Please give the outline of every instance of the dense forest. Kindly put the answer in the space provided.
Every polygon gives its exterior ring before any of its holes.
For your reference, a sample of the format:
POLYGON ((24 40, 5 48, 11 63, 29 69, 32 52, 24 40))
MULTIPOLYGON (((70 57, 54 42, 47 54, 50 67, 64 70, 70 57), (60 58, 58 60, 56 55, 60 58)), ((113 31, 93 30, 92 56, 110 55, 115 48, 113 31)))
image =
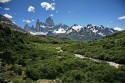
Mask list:
POLYGON ((0 83, 6 83, 10 82, 15 83, 38 83, 43 79, 52 80, 58 83, 125 83, 125 65, 124 67, 125 61, 125 31, 119 32, 112 35, 107 36, 102 39, 85 42, 78 42, 72 41, 68 39, 63 39, 51 37, 41 36, 33 36, 27 33, 23 33, 16 31, 14 31, 7 27, 2 27, 4 26, 0 25, 0 83), (90 57, 97 58, 103 60, 107 60, 116 62, 122 64, 118 69, 104 62, 97 62, 87 59, 83 59, 77 58, 73 55, 76 54, 81 54, 90 57), (62 49, 62 51, 59 50, 62 49))

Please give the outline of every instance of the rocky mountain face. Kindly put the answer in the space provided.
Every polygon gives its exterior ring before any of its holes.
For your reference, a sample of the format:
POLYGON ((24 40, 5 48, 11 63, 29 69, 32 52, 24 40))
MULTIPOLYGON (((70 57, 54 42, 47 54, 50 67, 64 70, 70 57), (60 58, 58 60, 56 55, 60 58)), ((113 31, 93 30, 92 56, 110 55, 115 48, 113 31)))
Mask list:
POLYGON ((54 22, 52 18, 50 17, 49 16, 46 20, 45 24, 50 27, 53 27, 54 26, 54 22))
POLYGON ((24 29, 24 30, 28 32, 32 32, 36 31, 34 25, 31 26, 31 27, 27 24, 25 24, 24 29))
POLYGON ((25 33, 26 33, 26 31, 20 27, 19 27, 13 23, 7 18, 1 15, 0 16, 0 25, 4 27, 8 27, 13 30, 18 31, 25 33))
POLYGON ((29 27, 27 23, 24 28, 25 30, 30 32, 31 34, 38 35, 44 35, 56 37, 63 38, 68 38, 74 40, 82 40, 80 41, 94 39, 102 38, 104 36, 111 34, 115 32, 117 32, 117 30, 112 29, 114 28, 109 28, 102 26, 103 25, 98 26, 91 24, 86 25, 88 26, 82 26, 75 24, 73 26, 69 27, 68 25, 64 24, 64 25, 60 23, 61 24, 55 25, 53 19, 50 17, 48 17, 45 22, 46 23, 42 22, 39 22, 41 21, 37 20, 35 29, 34 27, 29 27))
POLYGON ((40 25, 39 18, 36 23, 36 31, 39 32, 40 30, 40 25))
POLYGON ((40 32, 38 33, 42 32, 46 32, 53 31, 59 28, 60 27, 65 28, 63 29, 67 29, 69 26, 61 24, 61 23, 57 25, 55 25, 53 19, 50 17, 48 17, 45 22, 40 22, 39 19, 37 20, 36 25, 35 27, 31 27, 27 24, 25 24, 24 29, 25 30, 29 32, 35 32, 37 33, 40 32))
POLYGON ((102 26, 97 26, 90 24, 84 27, 76 24, 66 29, 60 28, 57 29, 53 31, 49 32, 48 33, 47 35, 56 37, 69 38, 73 40, 82 40, 80 41, 94 39, 102 38, 104 36, 108 35, 112 33, 117 32, 117 31, 111 28, 107 28, 101 25, 102 26))

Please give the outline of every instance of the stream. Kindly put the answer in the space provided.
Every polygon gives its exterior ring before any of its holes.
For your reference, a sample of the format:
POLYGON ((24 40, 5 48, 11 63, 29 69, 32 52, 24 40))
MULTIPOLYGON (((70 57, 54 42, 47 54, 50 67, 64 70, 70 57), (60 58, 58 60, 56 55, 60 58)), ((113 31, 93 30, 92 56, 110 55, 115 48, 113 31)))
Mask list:
POLYGON ((84 58, 92 60, 96 62, 102 62, 103 61, 107 63, 111 66, 116 67, 114 68, 119 68, 120 64, 114 62, 101 60, 92 58, 87 57, 83 55, 78 54, 74 54, 76 58, 77 57, 83 59, 84 58))
MULTIPOLYGON (((116 67, 114 68, 119 68, 120 65, 122 65, 114 62, 102 60, 92 58, 84 56, 85 55, 75 54, 74 53, 75 57, 77 57, 83 59, 85 58, 88 59, 92 60, 96 62, 105 62, 109 64, 111 66, 116 67)), ((55 49, 59 51, 56 52, 60 52, 59 53, 64 51, 60 48, 62 47, 58 47, 55 49)))

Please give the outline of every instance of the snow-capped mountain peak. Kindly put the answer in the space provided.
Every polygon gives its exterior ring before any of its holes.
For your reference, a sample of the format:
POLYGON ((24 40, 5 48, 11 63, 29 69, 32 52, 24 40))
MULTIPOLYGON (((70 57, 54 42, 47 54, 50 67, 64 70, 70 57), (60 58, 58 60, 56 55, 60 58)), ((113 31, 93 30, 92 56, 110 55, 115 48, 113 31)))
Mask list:
POLYGON ((95 39, 102 38, 102 37, 113 33, 119 31, 124 30, 118 27, 114 28, 115 29, 111 28, 108 28, 101 25, 99 26, 97 26, 93 24, 88 24, 87 26, 83 26, 85 27, 75 24, 73 26, 69 27, 68 25, 59 23, 60 24, 55 25, 53 20, 50 16, 46 21, 45 23, 43 22, 39 22, 41 21, 37 20, 35 28, 33 25, 32 27, 28 26, 28 24, 25 25, 24 29, 34 35, 44 35, 56 37, 67 38, 75 40, 84 40, 95 39))
POLYGON ((79 31, 83 28, 83 27, 79 25, 75 25, 71 27, 72 29, 78 32, 79 31))
POLYGON ((59 34, 64 33, 66 33, 66 30, 60 27, 60 28, 53 31, 53 33, 59 34))

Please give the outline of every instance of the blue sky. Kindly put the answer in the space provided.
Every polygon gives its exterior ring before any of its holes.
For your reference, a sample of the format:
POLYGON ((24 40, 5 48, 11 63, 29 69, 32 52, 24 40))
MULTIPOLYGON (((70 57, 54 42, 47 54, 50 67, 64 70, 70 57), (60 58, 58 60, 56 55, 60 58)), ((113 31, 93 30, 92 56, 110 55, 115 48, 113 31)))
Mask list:
POLYGON ((0 14, 7 16, 9 18, 19 26, 24 26, 26 22, 30 24, 28 25, 35 25, 37 19, 40 19, 40 21, 44 22, 47 17, 52 16, 52 17, 54 20, 55 24, 61 23, 66 24, 70 26, 74 24, 78 24, 84 26, 85 26, 88 24, 102 25, 113 28, 116 27, 120 27, 125 29, 125 0, 0 0, 0 14))

